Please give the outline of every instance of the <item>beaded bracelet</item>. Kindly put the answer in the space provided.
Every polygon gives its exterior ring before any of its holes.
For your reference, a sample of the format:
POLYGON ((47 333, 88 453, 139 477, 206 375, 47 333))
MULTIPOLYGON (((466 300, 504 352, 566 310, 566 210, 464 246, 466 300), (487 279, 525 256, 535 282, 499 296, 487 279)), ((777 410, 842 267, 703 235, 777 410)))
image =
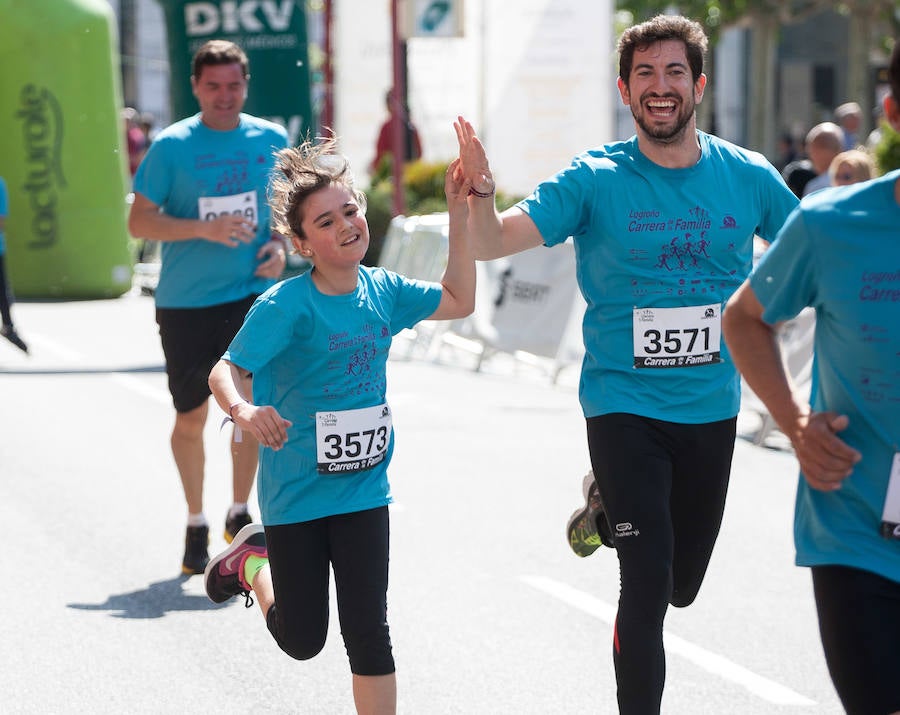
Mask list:
POLYGON ((233 403, 229 406, 228 413, 228 419, 233 422, 234 422, 233 412, 234 408, 240 405, 245 403, 249 404, 246 399, 233 403))
POLYGON ((494 196, 496 187, 494 182, 492 180, 491 185, 490 192, 484 192, 476 190, 474 187, 470 187, 467 194, 480 198, 490 198, 494 196))

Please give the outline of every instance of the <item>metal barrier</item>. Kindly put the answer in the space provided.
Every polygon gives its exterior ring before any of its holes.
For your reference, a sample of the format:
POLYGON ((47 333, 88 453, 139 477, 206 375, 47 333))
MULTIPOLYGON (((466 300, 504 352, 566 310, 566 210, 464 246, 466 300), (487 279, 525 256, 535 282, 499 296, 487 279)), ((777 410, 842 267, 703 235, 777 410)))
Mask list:
MULTIPOLYGON (((494 261, 476 262, 477 280, 475 312, 470 317, 433 326, 423 323, 405 337, 411 340, 408 355, 419 349, 428 359, 439 360, 443 346, 450 345, 476 353, 474 369, 481 369, 483 361, 498 353, 505 353, 533 362, 533 358, 543 358, 554 382, 564 367, 580 362, 583 352, 580 328, 585 305, 576 284, 573 246, 570 242, 551 250, 539 248, 494 261)), ((391 222, 379 260, 380 265, 409 277, 439 281, 446 266, 449 228, 447 213, 408 217, 398 216, 391 222)))

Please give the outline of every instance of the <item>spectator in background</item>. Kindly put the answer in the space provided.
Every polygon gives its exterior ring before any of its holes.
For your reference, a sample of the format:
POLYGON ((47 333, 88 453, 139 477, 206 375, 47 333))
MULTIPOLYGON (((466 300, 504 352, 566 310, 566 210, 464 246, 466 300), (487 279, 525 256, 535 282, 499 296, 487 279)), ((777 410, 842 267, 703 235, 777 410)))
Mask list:
POLYGON ((778 144, 778 157, 774 164, 776 168, 780 172, 784 171, 786 167, 799 158, 801 158, 794 138, 789 132, 785 132, 780 136, 778 144))
POLYGON ((836 156, 844 150, 844 133, 840 126, 832 122, 824 122, 816 125, 808 132, 805 143, 807 152, 816 176, 808 181, 803 190, 803 196, 831 185, 828 169, 836 156))
POLYGON ((856 149, 860 144, 859 132, 862 124, 862 111, 860 105, 855 102, 848 102, 838 106, 834 111, 834 120, 840 126, 844 133, 844 150, 856 149))
POLYGON ((802 197, 807 183, 818 175, 806 153, 805 144, 801 143, 794 159, 781 169, 782 176, 788 186, 798 199, 802 197))
POLYGON ((2 327, 0 327, 0 334, 18 348, 27 353, 28 347, 17 334, 12 321, 10 305, 12 301, 12 293, 7 281, 5 265, 5 221, 8 214, 8 195, 4 179, 0 176, 0 316, 2 316, 2 327))
POLYGON ((145 147, 149 147, 155 133, 154 128, 156 121, 155 115, 149 112, 142 112, 139 117, 138 123, 144 136, 145 147))
POLYGON ((884 112, 882 105, 876 105, 872 111, 874 127, 867 136, 863 148, 873 156, 875 155, 875 150, 883 136, 882 127, 885 121, 884 112))
POLYGON ((141 127, 140 122, 140 116, 136 109, 129 107, 125 107, 121 115, 123 119, 128 156, 129 175, 133 178, 139 164, 147 150, 148 142, 144 132, 141 127))
POLYGON ((830 181, 832 186, 842 186, 870 180, 875 176, 875 164, 868 152, 858 149, 852 149, 836 155, 829 168, 830 181))
POLYGON ((395 99, 395 94, 393 88, 386 93, 385 104, 389 114, 388 118, 381 126, 376 143, 376 150, 375 155, 369 167, 370 175, 375 174, 385 157, 392 155, 394 122, 399 121, 403 123, 403 133, 405 145, 404 162, 414 161, 422 156, 422 146, 418 131, 410 119, 407 107, 401 102, 395 99))

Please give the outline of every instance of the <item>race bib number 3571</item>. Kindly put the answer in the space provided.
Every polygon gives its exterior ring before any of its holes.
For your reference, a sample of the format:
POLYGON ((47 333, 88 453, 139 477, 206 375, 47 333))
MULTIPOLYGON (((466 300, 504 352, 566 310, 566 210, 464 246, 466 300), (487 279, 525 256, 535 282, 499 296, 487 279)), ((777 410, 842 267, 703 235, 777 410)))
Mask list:
POLYGON ((633 354, 635 368, 655 368, 696 367, 720 362, 721 324, 721 305, 717 304, 671 308, 633 308, 633 354))
POLYGON ((316 412, 317 471, 322 474, 338 475, 355 473, 374 467, 385 459, 391 436, 392 420, 390 408, 385 403, 372 407, 352 410, 316 412))

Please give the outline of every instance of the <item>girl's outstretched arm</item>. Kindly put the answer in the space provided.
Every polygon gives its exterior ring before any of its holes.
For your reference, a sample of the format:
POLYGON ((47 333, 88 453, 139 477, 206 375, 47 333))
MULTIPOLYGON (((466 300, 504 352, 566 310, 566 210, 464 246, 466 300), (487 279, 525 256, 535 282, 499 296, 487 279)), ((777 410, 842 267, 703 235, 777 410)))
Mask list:
POLYGON ((442 279, 443 293, 439 306, 429 319, 436 320, 456 319, 468 316, 473 312, 475 301, 475 264, 471 245, 469 240, 467 223, 469 212, 467 197, 471 184, 464 175, 461 169, 461 161, 457 158, 449 165, 445 178, 445 193, 447 201, 449 218, 449 241, 448 262, 442 279))

